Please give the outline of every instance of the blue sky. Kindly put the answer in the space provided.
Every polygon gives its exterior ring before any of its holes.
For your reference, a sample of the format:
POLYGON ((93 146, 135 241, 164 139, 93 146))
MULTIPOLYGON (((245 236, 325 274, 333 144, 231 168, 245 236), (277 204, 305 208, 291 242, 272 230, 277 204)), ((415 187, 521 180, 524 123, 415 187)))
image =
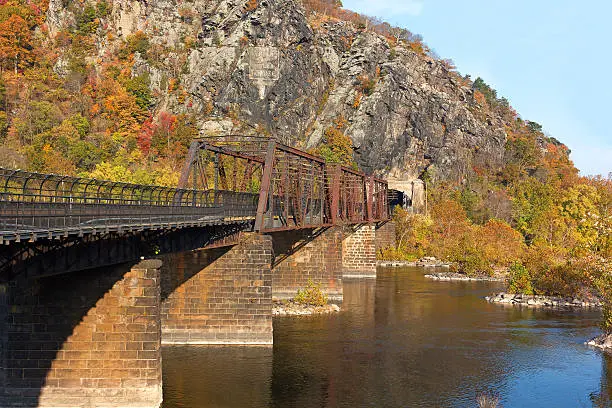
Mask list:
POLYGON ((543 125, 545 131, 570 147, 572 151, 571 157, 583 175, 601 174, 606 175, 612 171, 612 132, 609 124, 612 120, 612 28, 612 3, 608 0, 462 0, 342 0, 346 8, 377 17, 423 36, 425 41, 440 57, 452 59, 462 74, 470 74, 474 79, 479 76, 498 91, 498 96, 505 96, 524 119, 533 120, 543 125))

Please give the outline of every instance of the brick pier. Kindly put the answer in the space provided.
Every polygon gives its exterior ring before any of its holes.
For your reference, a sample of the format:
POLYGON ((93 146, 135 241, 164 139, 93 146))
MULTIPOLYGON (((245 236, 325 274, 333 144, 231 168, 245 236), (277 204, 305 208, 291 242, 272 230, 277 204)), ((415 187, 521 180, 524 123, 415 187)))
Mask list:
POLYGON ((291 298, 295 296, 298 289, 307 287, 309 281, 320 285, 323 292, 327 294, 330 299, 341 300, 343 292, 342 285, 342 245, 343 233, 341 228, 333 227, 328 229, 280 232, 271 234, 273 238, 275 259, 275 265, 272 272, 272 288, 274 297, 281 299, 291 298))
POLYGON ((366 224, 357 227, 349 231, 344 240, 342 247, 343 257, 342 261, 343 267, 343 278, 376 278, 376 229, 375 225, 366 224))
POLYGON ((87 271, 67 276, 48 277, 34 281, 19 281, 0 288, 0 407, 158 407, 162 399, 161 356, 160 345, 160 293, 159 278, 161 261, 144 261, 133 267, 87 271))
POLYGON ((395 222, 390 221, 381 225, 376 228, 376 252, 382 249, 396 246, 396 226, 395 222))
POLYGON ((229 249, 206 250, 172 256, 167 258, 162 272, 162 288, 164 300, 162 302, 162 344, 233 344, 272 345, 272 278, 271 273, 272 251, 272 240, 268 236, 256 234, 245 234, 239 244, 229 249))

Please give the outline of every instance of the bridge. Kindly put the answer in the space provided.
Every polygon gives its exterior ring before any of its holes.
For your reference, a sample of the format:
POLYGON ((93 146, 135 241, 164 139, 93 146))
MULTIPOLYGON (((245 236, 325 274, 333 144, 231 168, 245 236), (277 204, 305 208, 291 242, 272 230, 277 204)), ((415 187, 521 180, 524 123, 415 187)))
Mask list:
POLYGON ((0 168, 0 406, 72 407, 159 406, 161 399, 161 344, 272 344, 271 298, 288 298, 312 281, 332 298, 342 298, 342 279, 375 277, 376 247, 391 244, 394 232, 390 223, 386 181, 347 167, 326 163, 323 159, 267 138, 235 135, 197 140, 191 144, 176 188, 132 184, 0 168))

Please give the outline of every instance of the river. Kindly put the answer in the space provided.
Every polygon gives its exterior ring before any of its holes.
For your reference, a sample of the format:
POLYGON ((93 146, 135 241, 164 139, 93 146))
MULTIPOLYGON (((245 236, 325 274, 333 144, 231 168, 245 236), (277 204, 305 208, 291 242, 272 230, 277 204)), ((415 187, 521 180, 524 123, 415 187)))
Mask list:
POLYGON ((586 347, 583 342, 597 334, 598 312, 541 310, 489 304, 481 298, 499 288, 499 284, 488 282, 444 282, 427 280, 421 268, 379 268, 377 280, 345 281, 343 312, 330 316, 274 318, 274 347, 168 347, 163 350, 164 408, 329 407, 475 407, 476 396, 484 392, 498 394, 502 407, 577 407, 608 406, 612 392, 612 359, 603 353, 586 347))

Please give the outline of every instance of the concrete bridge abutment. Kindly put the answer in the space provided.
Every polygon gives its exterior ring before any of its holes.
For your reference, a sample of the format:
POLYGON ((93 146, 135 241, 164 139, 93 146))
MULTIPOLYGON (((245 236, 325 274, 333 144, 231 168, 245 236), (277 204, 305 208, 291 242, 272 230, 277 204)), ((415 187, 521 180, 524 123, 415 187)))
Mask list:
POLYGON ((159 407, 162 397, 161 337, 160 328, 160 260, 142 261, 126 271, 126 267, 87 271, 76 274, 43 278, 33 281, 24 280, 5 285, 0 290, 0 407, 159 407))
POLYGON ((162 275, 162 343, 169 345, 199 344, 220 345, 272 345, 272 240, 268 236, 251 233, 242 235, 239 244, 232 247, 197 251, 165 257, 162 275))

